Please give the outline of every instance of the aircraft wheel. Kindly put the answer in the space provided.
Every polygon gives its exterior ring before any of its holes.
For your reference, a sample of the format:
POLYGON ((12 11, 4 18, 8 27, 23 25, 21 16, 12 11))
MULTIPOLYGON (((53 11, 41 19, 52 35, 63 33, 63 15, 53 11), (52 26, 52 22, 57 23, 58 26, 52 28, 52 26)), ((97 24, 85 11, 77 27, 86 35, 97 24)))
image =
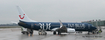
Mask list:
POLYGON ((44 33, 43 31, 41 35, 44 35, 44 33))
POLYGON ((53 34, 56 35, 56 31, 54 31, 53 34))
POLYGON ((45 32, 45 35, 47 35, 47 32, 45 32))
POLYGON ((25 33, 29 36, 30 36, 30 33, 28 32, 25 33))
POLYGON ((93 32, 91 33, 95 34, 95 32, 93 32))
POLYGON ((33 36, 33 32, 30 32, 30 35, 33 36))
POLYGON ((48 33, 44 32, 43 31, 43 35, 46 35, 48 33))
POLYGON ((27 35, 30 33, 26 32, 27 35))
POLYGON ((37 33, 40 35, 43 33, 39 32, 37 33))
POLYGON ((58 35, 61 35, 61 33, 62 32, 58 31, 58 35))
POLYGON ((23 34, 25 34, 24 32, 23 34))
POLYGON ((22 32, 22 34, 25 34, 25 32, 22 32))
POLYGON ((95 33, 99 34, 99 32, 97 32, 95 33))

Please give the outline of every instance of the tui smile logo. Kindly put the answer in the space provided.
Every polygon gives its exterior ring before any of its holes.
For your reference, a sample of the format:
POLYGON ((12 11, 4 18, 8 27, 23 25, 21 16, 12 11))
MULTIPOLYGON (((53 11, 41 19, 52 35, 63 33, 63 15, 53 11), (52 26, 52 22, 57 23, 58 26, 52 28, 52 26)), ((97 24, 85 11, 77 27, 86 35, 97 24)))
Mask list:
POLYGON ((21 15, 19 15, 20 19, 24 19, 25 14, 24 13, 22 18, 21 15))

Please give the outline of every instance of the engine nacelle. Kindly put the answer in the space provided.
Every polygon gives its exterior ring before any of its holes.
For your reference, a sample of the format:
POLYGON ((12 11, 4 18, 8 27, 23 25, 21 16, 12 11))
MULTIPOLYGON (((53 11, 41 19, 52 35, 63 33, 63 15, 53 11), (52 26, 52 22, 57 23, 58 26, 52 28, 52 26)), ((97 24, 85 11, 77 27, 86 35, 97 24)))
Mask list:
POLYGON ((75 31, 75 29, 69 28, 67 28, 67 33, 74 33, 75 31))

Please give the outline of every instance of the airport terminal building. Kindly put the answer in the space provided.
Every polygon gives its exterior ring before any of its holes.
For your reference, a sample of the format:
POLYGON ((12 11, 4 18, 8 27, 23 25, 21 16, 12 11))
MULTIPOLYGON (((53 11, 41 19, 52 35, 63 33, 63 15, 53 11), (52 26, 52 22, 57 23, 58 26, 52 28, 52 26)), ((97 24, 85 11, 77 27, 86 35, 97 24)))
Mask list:
POLYGON ((105 20, 95 20, 97 21, 91 20, 93 21, 84 21, 81 23, 89 23, 97 27, 98 26, 105 26, 105 20))

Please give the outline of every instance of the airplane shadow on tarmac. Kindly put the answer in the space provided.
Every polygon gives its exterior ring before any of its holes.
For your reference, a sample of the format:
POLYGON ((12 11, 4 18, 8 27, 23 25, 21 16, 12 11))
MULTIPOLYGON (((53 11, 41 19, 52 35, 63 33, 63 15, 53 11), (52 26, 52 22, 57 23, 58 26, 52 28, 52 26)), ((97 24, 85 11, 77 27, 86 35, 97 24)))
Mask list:
POLYGON ((103 39, 104 37, 100 34, 92 34, 90 35, 86 34, 82 34, 76 33, 78 34, 68 34, 56 35, 51 34, 43 35, 34 34, 33 36, 29 36, 25 34, 26 35, 22 34, 21 35, 19 39, 20 40, 38 40, 49 39, 47 40, 51 39, 52 40, 52 36, 54 40, 55 39, 60 39, 68 37, 66 38, 70 39, 73 38, 71 39, 75 38, 73 39, 79 39, 79 38, 83 39, 87 38, 85 39, 89 38, 88 39, 101 38, 103 39), (70 37, 72 38, 67 38, 70 37))
POLYGON ((20 34, 22 35, 18 38, 21 40, 26 40, 30 39, 28 40, 32 39, 36 40, 40 40, 44 38, 46 38, 54 35, 49 34, 47 35, 37 35, 29 36, 25 34, 20 34))

